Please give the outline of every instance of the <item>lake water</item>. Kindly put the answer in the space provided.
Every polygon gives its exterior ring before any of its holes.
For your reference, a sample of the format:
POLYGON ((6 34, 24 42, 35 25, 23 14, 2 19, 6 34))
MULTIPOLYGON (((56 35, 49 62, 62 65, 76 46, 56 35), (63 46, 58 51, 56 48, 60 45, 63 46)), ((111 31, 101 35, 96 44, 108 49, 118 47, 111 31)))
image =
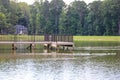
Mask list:
POLYGON ((31 52, 22 48, 23 45, 19 45, 20 47, 17 51, 13 51, 7 48, 8 49, 1 47, 0 50, 0 80, 120 80, 120 43, 118 42, 85 42, 77 44, 74 50, 56 51, 52 51, 42 50, 44 49, 40 47, 40 48, 31 52))

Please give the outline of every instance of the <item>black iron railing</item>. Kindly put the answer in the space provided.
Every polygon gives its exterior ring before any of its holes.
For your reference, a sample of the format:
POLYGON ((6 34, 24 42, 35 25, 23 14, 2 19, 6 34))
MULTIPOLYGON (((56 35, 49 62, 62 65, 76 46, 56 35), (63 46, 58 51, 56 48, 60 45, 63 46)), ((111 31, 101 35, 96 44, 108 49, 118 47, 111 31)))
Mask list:
POLYGON ((49 41, 58 42, 56 41, 65 42, 73 42, 73 36, 71 35, 45 35, 44 37, 44 41, 49 41))

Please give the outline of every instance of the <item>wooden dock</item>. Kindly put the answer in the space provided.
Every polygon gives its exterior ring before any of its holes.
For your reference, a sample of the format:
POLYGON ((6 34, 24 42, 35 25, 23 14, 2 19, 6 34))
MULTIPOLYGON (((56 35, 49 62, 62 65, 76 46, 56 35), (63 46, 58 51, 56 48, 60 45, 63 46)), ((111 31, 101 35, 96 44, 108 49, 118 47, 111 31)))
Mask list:
POLYGON ((45 35, 44 37, 44 41, 0 41, 0 44, 11 44, 12 45, 12 49, 15 50, 17 49, 16 44, 26 44, 30 45, 28 47, 31 49, 35 48, 34 47, 34 45, 38 44, 42 45, 47 48, 48 48, 48 49, 52 47, 53 48, 57 48, 57 50, 60 46, 67 47, 74 47, 73 38, 73 36, 69 36, 57 35, 45 35))

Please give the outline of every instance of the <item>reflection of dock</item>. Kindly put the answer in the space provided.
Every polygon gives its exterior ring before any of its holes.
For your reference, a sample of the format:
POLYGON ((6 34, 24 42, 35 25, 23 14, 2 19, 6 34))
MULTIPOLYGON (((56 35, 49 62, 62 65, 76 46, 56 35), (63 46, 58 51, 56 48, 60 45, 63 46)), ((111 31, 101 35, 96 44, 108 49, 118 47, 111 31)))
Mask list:
POLYGON ((22 41, 24 40, 20 41, 0 41, 0 44, 11 44, 12 45, 12 49, 14 50, 17 49, 16 45, 19 44, 26 44, 31 46, 27 46, 29 47, 27 48, 34 49, 35 45, 40 44, 40 45, 44 45, 45 47, 49 49, 50 48, 54 48, 58 49, 60 46, 67 47, 73 47, 74 45, 73 40, 73 36, 69 36, 57 35, 45 35, 44 37, 44 41, 22 41))

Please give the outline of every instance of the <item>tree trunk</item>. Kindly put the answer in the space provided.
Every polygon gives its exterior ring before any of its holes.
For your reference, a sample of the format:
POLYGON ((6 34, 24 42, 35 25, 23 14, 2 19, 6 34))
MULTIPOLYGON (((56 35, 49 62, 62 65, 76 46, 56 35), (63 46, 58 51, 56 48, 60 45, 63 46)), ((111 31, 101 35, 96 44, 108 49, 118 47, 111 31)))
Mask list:
POLYGON ((120 21, 119 19, 118 26, 119 26, 118 35, 120 35, 120 21))

